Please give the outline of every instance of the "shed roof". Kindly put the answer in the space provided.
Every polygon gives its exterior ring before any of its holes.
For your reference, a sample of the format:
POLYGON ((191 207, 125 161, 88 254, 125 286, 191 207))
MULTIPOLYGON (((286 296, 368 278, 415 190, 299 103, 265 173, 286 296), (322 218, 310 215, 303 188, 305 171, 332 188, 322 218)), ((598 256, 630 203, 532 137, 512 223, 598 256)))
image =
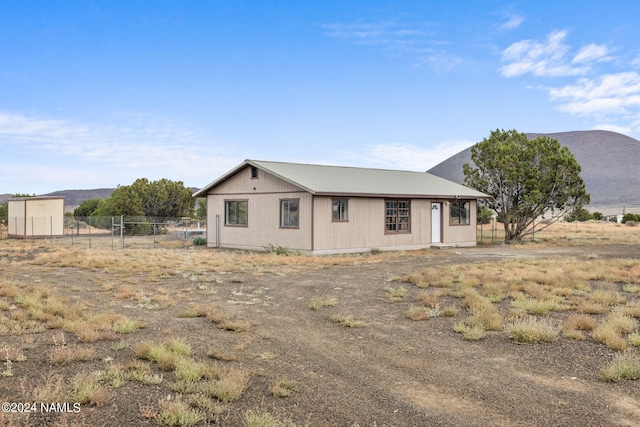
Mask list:
POLYGON ((432 197, 473 199, 490 197, 483 193, 425 172, 365 168, 307 164, 252 160, 245 160, 243 163, 195 193, 194 197, 202 197, 218 185, 228 179, 247 166, 254 166, 315 195, 398 197, 431 198, 432 197))

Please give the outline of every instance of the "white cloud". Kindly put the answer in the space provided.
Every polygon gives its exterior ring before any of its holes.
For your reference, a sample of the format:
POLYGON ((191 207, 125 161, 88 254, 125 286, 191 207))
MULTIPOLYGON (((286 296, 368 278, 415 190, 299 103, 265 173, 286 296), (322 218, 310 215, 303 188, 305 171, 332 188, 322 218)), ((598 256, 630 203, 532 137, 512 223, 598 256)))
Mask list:
POLYGON ((517 14, 509 13, 507 16, 507 21, 498 26, 502 30, 512 30, 518 28, 524 21, 525 20, 523 16, 517 14))
POLYGON ((346 40, 353 44, 374 46, 398 56, 403 55, 412 58, 417 67, 427 66, 438 71, 447 71, 458 66, 463 62, 462 58, 446 50, 442 47, 448 43, 437 39, 432 25, 423 23, 413 23, 385 21, 374 23, 369 22, 349 23, 335 23, 322 25, 327 36, 346 40))
POLYGON ((552 100, 559 101, 561 110, 572 114, 601 116, 611 114, 627 114, 632 113, 634 109, 640 108, 640 74, 633 72, 603 75, 596 79, 581 78, 573 85, 549 89, 549 94, 552 100))
POLYGON ((523 40, 512 44, 503 51, 502 60, 507 64, 500 68, 501 74, 505 77, 516 77, 526 74, 531 74, 538 77, 554 77, 579 76, 587 74, 591 69, 591 63, 611 61, 609 46, 599 44, 591 44, 584 46, 570 59, 571 46, 565 43, 568 34, 566 30, 555 30, 549 34, 543 42, 532 40, 523 40))
POLYGON ((609 51, 608 47, 604 45, 590 44, 580 49, 573 59, 571 63, 586 63, 594 61, 602 62, 612 60, 608 55, 609 51))
MULTIPOLYGON (((113 118, 111 123, 103 124, 79 123, 67 120, 38 117, 9 112, 0 112, 0 143, 4 156, 3 160, 24 171, 20 175, 9 174, 7 169, 0 171, 0 178, 4 187, 11 185, 17 188, 28 175, 43 185, 62 184, 65 180, 68 186, 76 188, 87 188, 95 185, 112 186, 128 184, 141 177, 152 179, 166 178, 183 182, 188 185, 204 185, 237 164, 239 156, 235 149, 217 146, 211 143, 206 136, 177 121, 142 115, 124 115, 113 118)), ((7 187, 8 192, 17 191, 7 187)))
POLYGON ((411 144, 380 144, 366 147, 363 151, 356 153, 348 152, 343 154, 343 158, 347 159, 360 166, 420 171, 425 171, 474 144, 476 142, 465 140, 449 140, 432 147, 423 147, 411 144))
POLYGON ((571 48, 563 42, 567 35, 567 31, 556 31, 550 33, 545 41, 541 42, 530 40, 524 40, 514 43, 504 50, 502 56, 502 61, 508 64, 499 69, 504 77, 517 77, 529 73, 539 77, 544 76, 572 76, 585 74, 589 68, 585 66, 573 66, 568 62, 567 56, 571 48))

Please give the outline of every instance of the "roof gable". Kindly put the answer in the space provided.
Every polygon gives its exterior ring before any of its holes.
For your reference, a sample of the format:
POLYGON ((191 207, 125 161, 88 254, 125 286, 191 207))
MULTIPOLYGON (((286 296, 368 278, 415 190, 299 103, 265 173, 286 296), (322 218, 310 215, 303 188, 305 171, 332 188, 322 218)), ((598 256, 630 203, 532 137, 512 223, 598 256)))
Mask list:
POLYGON ((339 195, 393 197, 409 197, 424 198, 429 197, 468 198, 484 198, 489 197, 480 192, 425 172, 415 172, 407 171, 307 164, 264 161, 254 160, 246 160, 242 164, 198 191, 194 196, 201 197, 221 183, 231 178, 238 172, 248 165, 256 167, 315 195, 339 195))

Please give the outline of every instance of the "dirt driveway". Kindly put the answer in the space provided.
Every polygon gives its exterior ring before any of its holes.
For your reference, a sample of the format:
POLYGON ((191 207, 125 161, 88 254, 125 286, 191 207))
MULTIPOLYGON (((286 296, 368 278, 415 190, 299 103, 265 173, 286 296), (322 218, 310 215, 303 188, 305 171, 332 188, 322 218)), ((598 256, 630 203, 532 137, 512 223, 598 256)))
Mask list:
MULTIPOLYGON (((3 277, 23 286, 46 285, 73 302, 83 302, 90 310, 113 310, 144 322, 147 327, 125 337, 128 347, 115 352, 111 341, 92 343, 98 354, 92 360, 60 366, 51 364, 52 335, 66 332, 48 330, 39 334, 0 337, 0 346, 21 345, 27 360, 13 365, 13 375, 0 378, 1 400, 31 401, 30 388, 55 371, 68 379, 81 370, 106 370, 111 364, 135 360, 135 344, 148 339, 158 343, 178 336, 193 346, 193 358, 210 361, 212 350, 228 356, 218 363, 232 364, 250 373, 249 385, 239 401, 222 405, 208 423, 230 426, 243 425, 248 411, 271 413, 287 425, 346 426, 634 426, 640 423, 640 387, 636 381, 601 382, 600 371, 616 352, 590 340, 571 340, 561 336, 554 344, 528 345, 515 343, 503 332, 490 332, 481 341, 465 341, 452 327, 464 317, 464 307, 456 317, 441 316, 417 322, 404 316, 420 290, 397 279, 430 266, 456 265, 463 271, 468 263, 518 257, 617 257, 640 253, 638 246, 530 249, 526 247, 492 246, 466 249, 430 250, 377 262, 316 268, 297 266, 253 272, 204 271, 150 278, 134 271, 128 274, 9 261, 1 263, 3 277), (250 329, 242 332, 219 329, 208 318, 180 316, 186 309, 199 306, 214 307, 233 319, 249 321, 250 329), (288 397, 274 397, 269 387, 283 377, 295 382, 295 391, 288 397), (390 303, 384 288, 390 286, 404 286, 409 294, 400 302, 390 303), (357 328, 342 327, 331 319, 337 315, 353 316, 367 325, 357 328), (313 310, 308 307, 312 299, 332 296, 336 304, 313 310), (132 288, 138 296, 127 299, 113 298, 122 286, 132 288), (169 296, 159 307, 153 307, 153 295, 169 296), (150 305, 140 304, 140 294, 149 296, 150 305)), ((164 373, 164 382, 152 386, 130 382, 114 390, 110 399, 103 407, 88 406, 64 419, 77 425, 155 425, 155 421, 141 416, 141 408, 177 396, 171 388, 171 374, 164 373)), ((60 414, 39 414, 26 417, 6 417, 5 424, 60 425, 60 414)), ((459 299, 451 298, 450 303, 460 305, 459 299)), ((78 341, 67 333, 69 343, 78 341)))

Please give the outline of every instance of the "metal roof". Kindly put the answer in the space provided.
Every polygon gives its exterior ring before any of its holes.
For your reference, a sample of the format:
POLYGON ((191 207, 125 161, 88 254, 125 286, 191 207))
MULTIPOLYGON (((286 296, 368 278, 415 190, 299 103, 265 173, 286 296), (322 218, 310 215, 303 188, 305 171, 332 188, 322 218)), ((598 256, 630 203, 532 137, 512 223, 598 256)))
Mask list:
POLYGON ((220 183, 225 181, 247 166, 254 166, 315 195, 398 197, 411 197, 418 198, 437 197, 474 199, 490 197, 483 193, 425 172, 365 168, 307 164, 252 160, 246 160, 242 164, 198 191, 194 196, 201 197, 220 183))

